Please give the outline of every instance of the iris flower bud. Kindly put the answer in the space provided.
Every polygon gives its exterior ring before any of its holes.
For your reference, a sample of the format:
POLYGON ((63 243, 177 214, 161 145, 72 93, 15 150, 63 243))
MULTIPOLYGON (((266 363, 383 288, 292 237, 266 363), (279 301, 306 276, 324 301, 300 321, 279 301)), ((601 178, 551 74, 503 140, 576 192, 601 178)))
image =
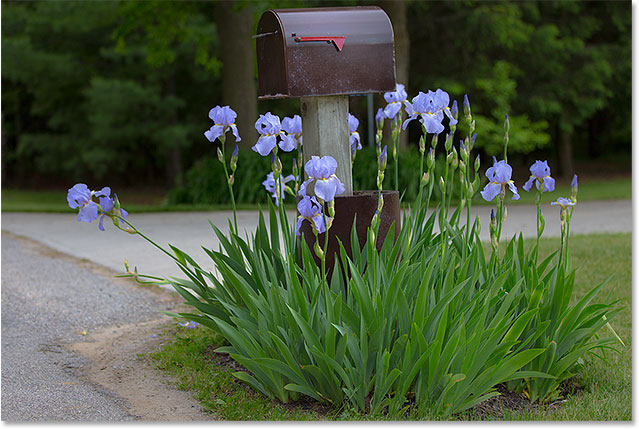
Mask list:
POLYGON ((445 193, 445 191, 446 185, 444 180, 443 177, 440 177, 439 185, 441 193, 445 193))
POLYGON ((450 151, 447 157, 447 162, 448 164, 452 164, 454 159, 456 159, 456 152, 450 151))
POLYGON ((335 217, 335 201, 334 199, 329 202, 328 203, 328 211, 330 219, 335 217))
POLYGON ((433 167, 435 160, 435 156, 434 151, 431 147, 430 149, 427 157, 426 164, 428 169, 430 169, 433 167))
POLYGON ((223 163, 224 163, 224 157, 222 152, 219 146, 217 149, 217 156, 219 161, 223 163))
POLYGON ((385 145, 379 157, 378 163, 379 171, 382 172, 385 170, 387 162, 387 145, 385 145))
MULTIPOLYGON (((466 162, 468 161, 469 155, 469 151, 467 146, 465 145, 463 140, 460 140, 460 155, 462 160, 466 162)), ((469 140, 467 139, 466 139, 467 141, 469 140)))
POLYGON ((376 211, 371 221, 371 228, 375 228, 376 227, 378 222, 379 222, 379 218, 378 211, 376 211))
POLYGON ((474 165, 475 172, 478 172, 479 169, 481 164, 480 161, 480 156, 479 153, 476 157, 474 165))
POLYGON ((447 135, 445 141, 445 148, 448 153, 451 150, 453 142, 453 138, 452 133, 451 133, 447 135))
POLYGON ((428 172, 424 172, 422 176, 421 181, 422 186, 426 186, 429 183, 430 179, 430 173, 428 172))
POLYGON ((273 172, 277 175, 279 176, 281 174, 282 170, 282 164, 280 159, 279 158, 279 157, 274 156, 273 159, 272 164, 273 172))
POLYGON ((425 137, 423 134, 420 138, 419 143, 419 150, 422 155, 425 153, 425 137))
POLYGON ((237 143, 232 154, 230 162, 230 167, 232 172, 235 172, 237 165, 239 154, 239 149, 237 143))
POLYGON ((456 148, 453 147, 451 154, 453 154, 451 165, 454 171, 458 166, 458 154, 456 148))
POLYGON ((464 95, 463 106, 463 111, 466 118, 470 118, 471 116, 471 110, 469 100, 467 94, 464 95))

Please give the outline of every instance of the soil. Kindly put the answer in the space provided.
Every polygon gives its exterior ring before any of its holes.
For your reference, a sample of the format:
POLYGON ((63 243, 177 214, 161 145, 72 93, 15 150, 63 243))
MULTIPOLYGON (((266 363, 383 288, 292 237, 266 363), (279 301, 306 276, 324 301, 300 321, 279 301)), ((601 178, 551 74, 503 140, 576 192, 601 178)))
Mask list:
MULTIPOLYGON (((547 405, 543 405, 536 403, 531 403, 529 399, 523 394, 518 394, 509 390, 502 384, 495 386, 500 395, 491 398, 471 408, 465 415, 472 420, 503 420, 503 410, 518 411, 539 409, 546 410, 550 410, 560 406, 563 400, 558 400, 547 405)), ((563 383, 560 388, 563 397, 566 391, 563 383)))
POLYGON ((66 346, 69 350, 81 354, 93 362, 85 374, 91 382, 98 384, 115 393, 128 402, 128 411, 138 419, 148 421, 197 421, 212 420, 216 419, 203 410, 195 399, 191 398, 189 393, 177 389, 171 379, 163 375, 154 368, 148 354, 163 345, 162 335, 158 335, 172 322, 167 317, 135 324, 121 325, 104 329, 87 337, 88 342, 75 343, 66 346), (158 332, 157 338, 151 337, 158 332))

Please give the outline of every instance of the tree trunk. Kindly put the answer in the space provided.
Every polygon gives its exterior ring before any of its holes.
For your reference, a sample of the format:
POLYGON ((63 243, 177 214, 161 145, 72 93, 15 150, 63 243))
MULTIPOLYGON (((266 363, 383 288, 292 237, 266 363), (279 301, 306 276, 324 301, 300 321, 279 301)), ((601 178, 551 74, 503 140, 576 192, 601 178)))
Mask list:
MULTIPOLYGON (((170 146, 166 149, 165 163, 166 184, 170 187, 179 186, 183 186, 183 170, 181 149, 181 145, 179 141, 169 142, 170 146)), ((175 85, 174 72, 166 73, 165 87, 165 97, 176 94, 175 85)), ((173 110, 169 119, 171 125, 177 125, 179 121, 178 122, 177 112, 173 110)))
POLYGON ((560 171, 560 177, 564 179, 569 179, 574 172, 573 166, 572 151, 572 134, 566 130, 560 129, 560 135, 558 147, 558 152, 560 171))
MULTIPOLYGON (((404 84, 408 92, 410 61, 410 41, 408 29, 407 7, 408 1, 400 1, 393 0, 389 1, 382 1, 378 3, 388 15, 393 26, 396 68, 396 79, 397 83, 404 84)), ((404 132, 400 134, 399 149, 405 149, 408 144, 408 133, 404 132)))
POLYGON ((251 36, 254 34, 253 5, 247 2, 219 1, 216 5, 216 22, 220 48, 219 52, 223 66, 222 73, 222 93, 223 103, 229 105, 237 114, 237 124, 242 147, 249 148, 254 145, 257 139, 257 133, 254 127, 257 116, 257 93, 254 68, 255 55, 254 42, 251 36))

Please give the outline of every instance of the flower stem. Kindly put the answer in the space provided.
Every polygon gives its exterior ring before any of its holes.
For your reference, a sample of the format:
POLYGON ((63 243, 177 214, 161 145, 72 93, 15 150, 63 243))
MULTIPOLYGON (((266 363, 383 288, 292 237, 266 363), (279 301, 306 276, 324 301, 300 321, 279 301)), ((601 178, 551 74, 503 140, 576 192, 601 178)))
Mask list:
POLYGON ((540 226, 541 218, 541 207, 540 209, 542 192, 540 188, 537 191, 536 205, 537 205, 536 223, 537 229, 537 237, 536 244, 534 262, 536 266, 538 258, 539 247, 541 232, 541 224, 540 226))
POLYGON ((127 225, 133 230, 135 234, 139 235, 141 237, 168 256, 185 269, 193 274, 190 268, 183 263, 177 258, 172 254, 148 237, 139 230, 132 224, 122 217, 116 215, 116 217, 127 225))
POLYGON ((234 225, 234 232, 237 233, 238 231, 236 211, 236 205, 232 186, 230 182, 230 178, 226 164, 225 149, 225 136, 224 134, 219 137, 221 143, 222 151, 222 158, 224 159, 219 160, 222 162, 224 173, 225 173, 226 181, 229 191, 231 199, 233 213, 234 225))
POLYGON ((505 189, 501 188, 503 189, 498 197, 498 203, 497 226, 497 236, 496 234, 497 248, 498 248, 500 241, 501 233, 503 222, 504 207, 505 189))

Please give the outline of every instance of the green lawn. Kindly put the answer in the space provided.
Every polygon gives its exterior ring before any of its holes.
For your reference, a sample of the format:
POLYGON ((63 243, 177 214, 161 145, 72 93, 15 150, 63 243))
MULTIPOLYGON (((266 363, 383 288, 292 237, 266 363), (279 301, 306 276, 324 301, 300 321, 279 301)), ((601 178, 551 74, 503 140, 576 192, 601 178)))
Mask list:
MULTIPOLYGON (((571 381, 575 391, 565 402, 549 411, 538 409, 533 411, 517 412, 505 410, 504 420, 632 420, 632 308, 632 234, 623 234, 603 234, 574 236, 570 242, 573 265, 577 270, 574 295, 577 300, 593 287, 611 276, 611 280, 596 300, 601 302, 610 294, 611 299, 620 301, 625 308, 611 323, 626 345, 619 354, 611 352, 605 354, 606 362, 593 355, 586 356, 584 367, 571 381)), ((311 408, 309 403, 285 405, 256 393, 243 384, 233 379, 231 368, 217 365, 211 361, 211 347, 222 343, 222 338, 203 328, 189 330, 177 327, 164 333, 167 343, 164 348, 151 355, 158 367, 177 378, 180 389, 192 391, 194 395, 217 419, 230 420, 365 420, 373 417, 359 415, 348 409, 332 411, 320 408, 311 408)), ((558 247, 558 239, 550 238, 541 240, 541 254, 548 254, 558 247)))
MULTIPOLYGON (((604 200, 625 199, 632 199, 632 178, 617 178, 608 180, 596 179, 584 179, 579 181, 578 201, 604 200)), ((507 191, 507 202, 509 205, 514 204, 535 204, 536 198, 536 189, 532 187, 531 192, 524 191, 522 187, 518 187, 520 199, 513 202, 511 193, 507 191)), ((543 202, 556 201, 558 197, 569 197, 571 193, 569 182, 565 184, 558 184, 554 192, 543 195, 543 202)), ((494 202, 485 202, 478 193, 473 200, 473 204, 494 204, 494 202)))
MULTIPOLYGON (((1 210, 7 212, 40 212, 63 213, 72 212, 66 202, 66 188, 58 191, 42 191, 7 189, 1 189, 1 210)), ((161 191, 145 191, 125 190, 117 193, 123 207, 132 213, 172 211, 202 211, 231 210, 231 205, 166 205, 164 195, 161 191)), ((579 201, 619 199, 632 199, 632 178, 620 178, 607 180, 597 179, 585 179, 579 183, 579 201)), ((570 196, 569 185, 559 185, 555 192, 544 196, 544 201, 549 202, 560 196, 570 196)), ((521 198, 517 201, 508 200, 508 204, 535 204, 535 192, 526 192, 520 189, 521 198)), ((244 210, 254 210, 258 206, 250 204, 240 204, 237 209, 244 210)), ((488 204, 477 194, 474 201, 475 204, 488 204)), ((294 205, 290 201, 286 208, 294 209, 294 205)))

